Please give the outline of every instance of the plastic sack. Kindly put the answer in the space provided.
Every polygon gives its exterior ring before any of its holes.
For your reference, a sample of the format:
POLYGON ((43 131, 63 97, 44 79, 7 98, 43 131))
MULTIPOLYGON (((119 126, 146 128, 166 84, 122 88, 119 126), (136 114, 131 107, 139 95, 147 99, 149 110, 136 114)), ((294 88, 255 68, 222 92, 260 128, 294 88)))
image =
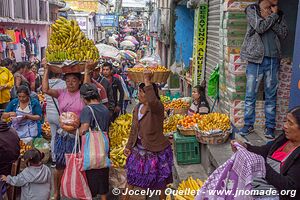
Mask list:
POLYGON ((160 65, 161 65, 161 60, 160 56, 156 54, 151 54, 153 55, 147 56, 145 57, 140 60, 140 64, 141 63, 147 66, 148 67, 156 67, 160 65))
POLYGON ((212 97, 216 97, 217 96, 219 91, 218 92, 219 80, 219 67, 217 67, 213 72, 210 77, 208 83, 208 96, 212 97))
POLYGON ((59 120, 61 128, 66 131, 69 132, 76 130, 80 125, 80 121, 78 116, 75 113, 71 112, 65 112, 61 114, 59 120))
POLYGON ((47 140, 43 138, 37 138, 35 139, 34 139, 33 143, 33 147, 37 149, 41 152, 44 153, 44 157, 42 161, 44 164, 48 163, 50 156, 50 146, 47 140))

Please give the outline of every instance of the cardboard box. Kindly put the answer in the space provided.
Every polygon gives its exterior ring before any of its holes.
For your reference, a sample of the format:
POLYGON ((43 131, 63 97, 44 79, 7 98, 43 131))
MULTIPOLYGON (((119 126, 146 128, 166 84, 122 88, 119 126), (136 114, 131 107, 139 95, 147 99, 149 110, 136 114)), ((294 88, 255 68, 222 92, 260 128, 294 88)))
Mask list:
POLYGON ((228 38, 224 38, 224 45, 227 46, 239 47, 242 46, 243 42, 244 42, 244 38, 234 37, 226 37, 228 38))
POLYGON ((247 64, 247 62, 246 61, 241 59, 240 54, 230 54, 230 61, 229 59, 230 64, 247 64))
MULTIPOLYGON (((240 118, 232 118, 230 119, 234 126, 236 126, 238 128, 242 128, 244 125, 244 118, 242 117, 240 118)), ((265 123, 267 121, 263 118, 256 118, 254 126, 257 127, 263 128, 265 127, 265 123)))
POLYGON ((223 5, 223 11, 238 11, 243 12, 246 8, 248 6, 254 3, 256 1, 252 0, 247 0, 239 1, 231 0, 227 0, 229 1, 225 1, 223 5))
POLYGON ((224 55, 228 57, 230 54, 240 54, 241 49, 239 48, 241 47, 234 47, 228 46, 224 46, 224 55))
MULTIPOLYGON (((245 101, 243 100, 237 100, 235 101, 229 103, 229 104, 231 108, 240 109, 244 109, 245 107, 245 101)), ((256 108, 259 109, 264 109, 264 107, 265 101, 256 101, 256 108)))
POLYGON ((227 37, 235 37, 244 38, 246 33, 246 29, 244 27, 242 28, 237 28, 227 29, 223 29, 222 34, 222 36, 227 37))
POLYGON ((245 12, 225 12, 224 17, 224 19, 246 19, 246 15, 245 12))

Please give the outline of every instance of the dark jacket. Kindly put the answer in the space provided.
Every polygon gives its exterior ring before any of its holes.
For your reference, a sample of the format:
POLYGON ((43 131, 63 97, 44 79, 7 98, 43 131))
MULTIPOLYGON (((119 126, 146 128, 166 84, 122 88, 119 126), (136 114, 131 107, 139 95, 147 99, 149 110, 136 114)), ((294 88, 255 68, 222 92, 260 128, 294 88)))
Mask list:
POLYGON ((20 154, 20 147, 19 142, 20 140, 15 130, 11 128, 4 122, 0 120, 0 175, 7 175, 11 174, 11 171, 12 163, 17 160, 20 154))
POLYGON ((149 151, 154 152, 159 152, 163 150, 170 145, 169 141, 163 134, 164 109, 164 107, 160 100, 156 96, 152 85, 150 86, 145 86, 145 90, 146 96, 149 106, 149 108, 139 122, 138 117, 138 112, 140 104, 135 107, 133 114, 133 120, 132 125, 131 132, 126 148, 131 149, 135 146, 139 135, 140 135, 143 147, 149 151))
POLYGON ((115 106, 115 102, 113 94, 112 88, 109 82, 105 77, 101 76, 99 76, 99 77, 96 81, 102 85, 105 89, 107 94, 108 100, 108 107, 109 111, 114 112, 115 106))
POLYGON ((279 54, 281 54, 281 47, 280 40, 284 40, 287 36, 288 30, 285 18, 281 11, 277 14, 273 13, 265 19, 260 15, 259 7, 256 3, 247 7, 245 12, 246 12, 248 23, 247 32, 243 44, 241 48, 241 52, 240 54, 242 59, 249 62, 258 63, 262 63, 264 56, 264 45, 262 40, 261 35, 271 29, 276 35, 275 41, 279 54))
POLYGON ((113 76, 112 79, 112 83, 111 85, 113 93, 113 97, 115 102, 115 106, 119 106, 121 108, 123 107, 124 97, 124 92, 121 81, 117 78, 113 76), (119 95, 119 99, 118 98, 119 95), (119 94, 118 93, 119 91, 119 94))
MULTIPOLYGON (((266 180, 278 190, 297 190, 296 197, 293 198, 289 196, 280 196, 280 200, 296 199, 300 199, 300 170, 300 147, 296 148, 290 156, 289 156, 281 167, 279 175, 273 168, 271 168, 269 164, 266 164, 266 180)), ((255 146, 247 145, 247 149, 252 152, 267 158, 267 156, 271 156, 274 152, 288 141, 288 140, 283 133, 272 143, 259 147, 255 146)))

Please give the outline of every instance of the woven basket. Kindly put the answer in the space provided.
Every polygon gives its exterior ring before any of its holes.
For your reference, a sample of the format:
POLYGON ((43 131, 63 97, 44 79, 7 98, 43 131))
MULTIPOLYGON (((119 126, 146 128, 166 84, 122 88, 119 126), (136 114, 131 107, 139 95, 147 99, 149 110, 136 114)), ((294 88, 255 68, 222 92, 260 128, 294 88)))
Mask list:
POLYGON ((181 108, 179 109, 173 109, 173 113, 174 115, 177 114, 183 115, 187 115, 188 111, 188 108, 181 108))
MULTIPOLYGON (((85 62, 83 62, 78 64, 72 65, 62 65, 58 64, 48 63, 49 69, 54 73, 79 73, 84 72, 85 68, 85 62)), ((98 62, 95 62, 90 68, 91 70, 95 68, 97 66, 98 62)))
POLYGON ((181 135, 188 136, 195 136, 196 134, 196 130, 195 130, 191 128, 187 129, 180 126, 177 126, 177 128, 179 131, 181 135))
POLYGON ((200 131, 196 131, 196 137, 199 142, 203 144, 222 144, 226 142, 230 135, 232 131, 231 130, 227 130, 227 131, 221 133, 213 134, 208 134, 205 132, 200 131))
MULTIPOLYGON (((155 72, 153 73, 152 82, 157 83, 166 83, 171 72, 169 71, 167 72, 155 72)), ((128 71, 128 75, 131 80, 137 83, 143 83, 144 81, 144 76, 143 72, 136 72, 128 71)))

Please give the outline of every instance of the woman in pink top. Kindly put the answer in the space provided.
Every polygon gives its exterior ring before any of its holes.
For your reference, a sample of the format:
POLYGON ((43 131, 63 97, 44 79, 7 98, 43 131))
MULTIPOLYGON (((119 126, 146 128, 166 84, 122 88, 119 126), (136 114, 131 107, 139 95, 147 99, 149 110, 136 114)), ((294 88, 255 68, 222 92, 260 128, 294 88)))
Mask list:
MULTIPOLYGON (((59 114, 66 112, 75 112, 80 118, 80 114, 85 105, 83 101, 80 97, 80 86, 82 83, 82 77, 80 73, 65 74, 64 78, 66 82, 66 89, 49 89, 49 82, 48 78, 49 76, 49 72, 48 67, 44 59, 42 63, 45 69, 43 80, 42 84, 43 92, 54 98, 58 98, 58 104, 59 114)), ((60 184, 64 169, 66 164, 65 161, 65 153, 71 153, 73 149, 75 142, 75 136, 71 133, 66 132, 59 128, 56 135, 54 147, 54 151, 56 159, 56 169, 54 175, 54 195, 52 199, 60 199, 60 184)))

